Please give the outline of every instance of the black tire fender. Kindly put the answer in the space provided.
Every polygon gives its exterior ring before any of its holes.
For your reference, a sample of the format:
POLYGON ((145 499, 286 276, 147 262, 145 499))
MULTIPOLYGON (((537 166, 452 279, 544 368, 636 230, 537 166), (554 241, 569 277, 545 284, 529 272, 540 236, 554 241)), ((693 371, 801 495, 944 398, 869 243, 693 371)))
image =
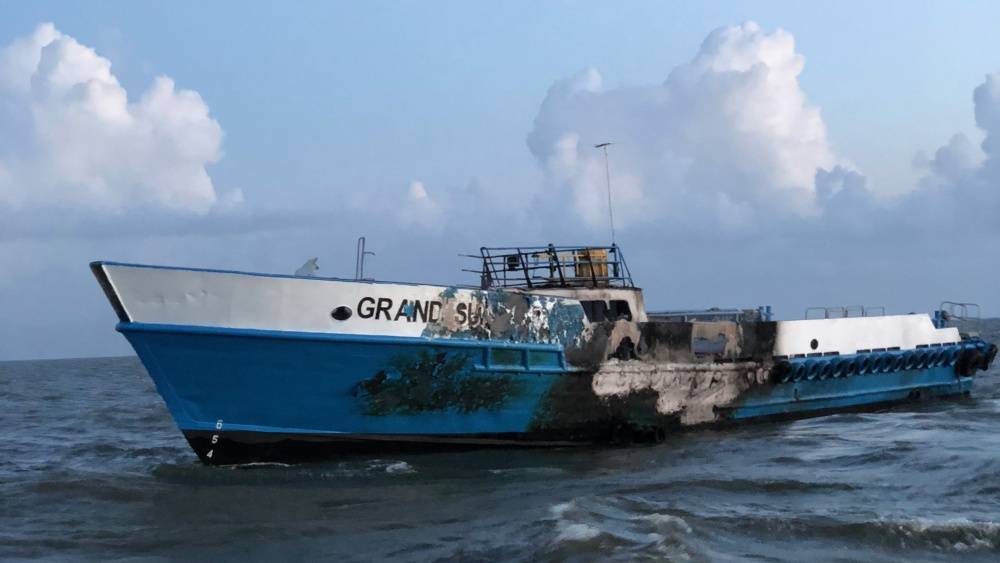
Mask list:
POLYGON ((983 354, 982 361, 980 365, 980 369, 984 371, 988 370, 996 356, 998 351, 998 347, 994 344, 990 343, 983 354))
POLYGON ((976 370, 981 364, 983 360, 983 355, 978 349, 970 348, 962 352, 956 364, 956 374, 960 376, 970 376, 974 375, 976 370))

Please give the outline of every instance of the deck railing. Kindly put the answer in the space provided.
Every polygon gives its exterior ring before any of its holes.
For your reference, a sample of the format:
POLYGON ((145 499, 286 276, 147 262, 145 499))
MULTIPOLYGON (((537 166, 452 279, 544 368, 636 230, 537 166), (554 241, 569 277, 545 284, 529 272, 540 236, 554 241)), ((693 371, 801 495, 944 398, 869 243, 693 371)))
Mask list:
POLYGON ((754 309, 726 308, 718 308, 683 310, 655 311, 647 311, 647 318, 652 321, 695 322, 711 322, 718 321, 741 322, 759 322, 772 320, 772 307, 768 306, 760 306, 754 309))
POLYGON ((940 328, 951 327, 958 327, 962 333, 977 334, 981 331, 981 309, 978 303, 943 301, 934 315, 934 325, 940 328))
POLYGON ((549 246, 524 247, 482 247, 480 256, 468 256, 481 260, 481 269, 464 271, 480 273, 482 288, 610 287, 633 288, 634 284, 621 250, 617 245, 605 246, 549 246))
POLYGON ((885 306, 868 306, 855 305, 851 306, 810 307, 806 309, 804 319, 829 319, 838 318, 861 317, 885 316, 885 306), (813 315, 813 313, 819 313, 819 315, 813 315))

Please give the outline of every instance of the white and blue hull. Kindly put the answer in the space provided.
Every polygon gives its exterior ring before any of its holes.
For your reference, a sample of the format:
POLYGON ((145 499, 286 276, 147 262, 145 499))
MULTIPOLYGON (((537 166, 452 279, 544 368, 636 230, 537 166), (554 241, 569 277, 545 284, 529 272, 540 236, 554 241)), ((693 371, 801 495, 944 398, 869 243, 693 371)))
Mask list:
POLYGON ((646 319, 639 294, 629 296, 634 318, 598 323, 588 320, 579 296, 558 292, 485 291, 451 287, 350 281, 106 263, 91 265, 120 318, 118 326, 144 363, 177 424, 202 460, 211 464, 316 458, 357 449, 584 444, 623 439, 657 438, 679 427, 809 415, 838 410, 865 408, 918 398, 969 393, 974 373, 992 360, 990 344, 962 339, 954 328, 937 328, 926 315, 806 321, 740 323, 665 323, 646 319), (676 342, 723 334, 726 346, 709 358, 694 353, 676 342))

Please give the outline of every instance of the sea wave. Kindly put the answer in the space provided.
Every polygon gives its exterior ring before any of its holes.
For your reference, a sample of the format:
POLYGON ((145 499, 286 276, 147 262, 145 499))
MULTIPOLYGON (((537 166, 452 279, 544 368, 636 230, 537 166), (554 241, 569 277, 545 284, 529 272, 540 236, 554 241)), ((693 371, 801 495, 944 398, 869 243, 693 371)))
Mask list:
POLYGON ((939 520, 918 518, 907 520, 882 520, 860 524, 864 526, 872 526, 876 531, 885 534, 885 542, 896 542, 900 548, 928 548, 937 550, 961 552, 972 551, 1000 551, 1000 524, 992 521, 975 521, 965 518, 958 518, 939 520))
POLYGON ((773 537, 789 544, 805 541, 842 542, 856 547, 865 545, 895 552, 1000 552, 1000 524, 990 520, 975 520, 963 517, 947 518, 904 518, 886 517, 864 520, 844 520, 829 516, 797 516, 792 518, 745 515, 737 518, 718 517, 708 519, 712 527, 742 536, 773 537))
POLYGON ((702 549, 697 545, 691 525, 680 515, 653 509, 652 505, 624 497, 603 498, 593 497, 581 497, 549 506, 549 517, 544 521, 551 527, 545 554, 558 559, 564 557, 571 558, 584 554, 592 555, 599 553, 609 558, 628 560, 638 556, 688 560, 705 558, 702 549), (646 511, 637 510, 637 504, 642 505, 646 511))

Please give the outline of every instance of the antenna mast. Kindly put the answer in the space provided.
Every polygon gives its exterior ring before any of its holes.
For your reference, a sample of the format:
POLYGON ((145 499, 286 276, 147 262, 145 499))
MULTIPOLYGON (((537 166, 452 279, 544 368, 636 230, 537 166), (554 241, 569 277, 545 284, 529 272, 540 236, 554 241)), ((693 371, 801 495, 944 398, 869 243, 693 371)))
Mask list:
POLYGON ((594 148, 602 150, 604 155, 606 174, 606 179, 608 206, 610 228, 611 232, 611 238, 612 246, 615 246, 615 230, 613 217, 612 196, 610 180, 609 162, 608 151, 608 147, 615 143, 609 142, 606 142, 594 145, 594 148))
POLYGON ((365 250, 366 237, 362 236, 357 240, 355 279, 358 280, 364 280, 364 265, 366 256, 375 256, 374 252, 365 250))

